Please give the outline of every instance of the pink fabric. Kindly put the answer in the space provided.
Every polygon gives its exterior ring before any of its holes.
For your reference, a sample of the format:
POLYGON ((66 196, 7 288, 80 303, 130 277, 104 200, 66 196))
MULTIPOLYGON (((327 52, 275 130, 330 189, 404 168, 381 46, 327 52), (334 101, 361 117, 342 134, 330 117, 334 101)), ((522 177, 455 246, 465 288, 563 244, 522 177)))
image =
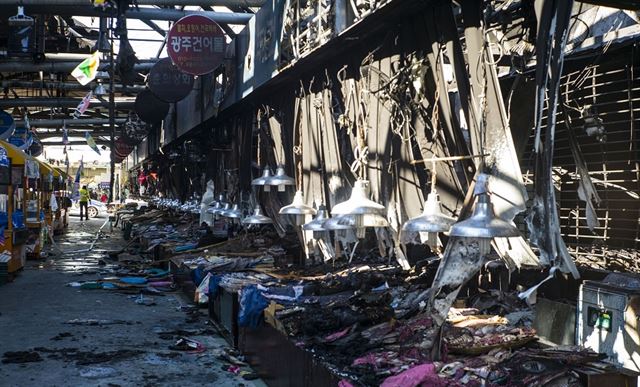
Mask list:
POLYGON ((158 281, 156 282, 149 282, 149 285, 155 287, 169 287, 172 285, 172 281, 158 281))
POLYGON ((332 342, 341 338, 347 335, 349 332, 351 328, 352 327, 348 327, 344 329, 344 330, 336 332, 325 337, 325 341, 328 342, 332 342))
POLYGON ((338 387, 355 387, 348 381, 343 379, 338 383, 338 387))
POLYGON ((431 363, 422 364, 409 369, 397 375, 386 378, 380 387, 416 387, 420 386, 427 387, 446 387, 446 383, 438 377, 435 366, 431 363))

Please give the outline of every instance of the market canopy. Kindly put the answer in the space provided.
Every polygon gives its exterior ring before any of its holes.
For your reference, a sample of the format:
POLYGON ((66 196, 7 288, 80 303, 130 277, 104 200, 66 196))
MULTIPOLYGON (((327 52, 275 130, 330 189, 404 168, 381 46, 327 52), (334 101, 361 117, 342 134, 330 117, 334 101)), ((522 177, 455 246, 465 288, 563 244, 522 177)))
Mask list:
POLYGON ((52 166, 47 163, 43 161, 39 160, 36 159, 39 165, 40 173, 41 176, 47 176, 48 174, 52 174, 52 176, 56 176, 56 175, 52 166))
POLYGON ((0 144, 7 152, 7 156, 10 158, 13 165, 24 165, 26 160, 32 160, 33 158, 24 152, 13 145, 4 141, 0 140, 0 144))

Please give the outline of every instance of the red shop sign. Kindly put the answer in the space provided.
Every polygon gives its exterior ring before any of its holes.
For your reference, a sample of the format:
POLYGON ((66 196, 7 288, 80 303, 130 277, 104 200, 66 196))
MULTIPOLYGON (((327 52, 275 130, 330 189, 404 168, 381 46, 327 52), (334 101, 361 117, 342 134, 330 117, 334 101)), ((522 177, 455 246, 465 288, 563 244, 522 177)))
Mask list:
POLYGON ((200 15, 189 15, 177 21, 171 28, 167 37, 167 54, 175 65, 184 73, 195 75, 201 75, 209 73, 216 69, 222 62, 224 58, 225 36, 220 26, 215 22, 207 17, 200 15))

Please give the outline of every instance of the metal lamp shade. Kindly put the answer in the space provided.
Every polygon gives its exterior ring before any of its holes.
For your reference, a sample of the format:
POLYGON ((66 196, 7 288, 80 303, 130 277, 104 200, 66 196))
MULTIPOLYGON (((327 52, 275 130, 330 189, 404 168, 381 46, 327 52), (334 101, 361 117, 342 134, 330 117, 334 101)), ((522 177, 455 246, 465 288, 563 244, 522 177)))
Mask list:
POLYGON ((380 214, 386 207, 369 199, 369 181, 365 180, 357 180, 353 188, 349 199, 334 206, 331 212, 334 215, 338 215, 343 216, 341 223, 352 223, 352 226, 358 230, 357 233, 359 238, 364 237, 364 227, 384 227, 388 226, 388 222, 380 214))
POLYGON ((242 223, 245 224, 251 225, 252 224, 269 224, 273 223, 272 219, 264 215, 263 214, 260 205, 256 206, 252 215, 242 220, 242 223))
POLYGON ((206 212, 210 214, 214 214, 222 207, 220 203, 221 202, 215 201, 217 202, 213 202, 213 205, 210 205, 206 212))
POLYGON ((386 208, 384 206, 369 199, 369 181, 365 180, 357 180, 353 188, 349 199, 334 206, 331 212, 332 215, 353 215, 378 214, 386 208))
POLYGON ((453 225, 450 232, 450 236, 478 238, 511 237, 521 236, 519 230, 510 222, 505 221, 495 216, 493 205, 490 201, 488 194, 485 191, 477 195, 477 201, 472 216, 453 225))
POLYGON ((102 83, 98 83, 94 89, 93 93, 97 96, 103 96, 107 94, 106 90, 102 83))
POLYGON ((337 217, 337 221, 339 225, 349 226, 356 229, 356 236, 361 239, 365 237, 366 228, 377 228, 388 227, 389 224, 386 218, 378 214, 366 214, 362 215, 344 215, 337 217))
POLYGON ((270 191, 270 185, 268 182, 271 178, 272 177, 271 172, 268 166, 266 166, 263 171, 263 172, 262 176, 253 180, 251 184, 255 186, 263 186, 265 191, 270 191))
POLYGON ((324 227, 324 224, 327 219, 327 213, 325 205, 320 205, 317 211, 316 215, 313 220, 307 223, 302 225, 302 229, 306 231, 324 231, 328 230, 324 227))
POLYGON ((327 211, 325 205, 319 205, 316 215, 313 220, 307 223, 302 225, 302 229, 305 231, 313 231, 313 236, 315 240, 321 238, 322 234, 328 230, 324 228, 324 223, 327 219, 327 211))
POLYGON ((238 204, 234 204, 232 208, 221 213, 222 216, 227 217, 233 219, 237 219, 242 217, 242 212, 240 209, 238 204))
POLYGON ((291 204, 283 207, 280 209, 279 214, 284 215, 291 215, 295 216, 296 225, 300 225, 304 224, 305 219, 305 215, 310 214, 315 214, 316 210, 310 206, 306 205, 304 201, 303 191, 297 191, 294 196, 293 200, 291 204))
POLYGON ((231 204, 229 203, 225 203, 224 206, 216 209, 215 208, 213 213, 217 215, 221 215, 224 216, 224 213, 231 210, 231 204))
POLYGON ((348 230, 352 230, 355 226, 350 225, 348 221, 343 220, 344 216, 335 216, 325 220, 322 226, 325 230, 332 231, 348 230))
POLYGON ((285 171, 283 166, 278 166, 275 175, 269 178, 265 184, 265 189, 267 185, 273 186, 277 186, 279 192, 284 192, 286 187, 287 186, 291 186, 295 185, 295 179, 287 175, 285 171))
POLYGON ((447 232, 455 222, 454 218, 442 214, 441 207, 437 193, 429 193, 424 204, 423 213, 419 216, 412 218, 405 222, 401 232, 411 234, 422 232, 447 232))

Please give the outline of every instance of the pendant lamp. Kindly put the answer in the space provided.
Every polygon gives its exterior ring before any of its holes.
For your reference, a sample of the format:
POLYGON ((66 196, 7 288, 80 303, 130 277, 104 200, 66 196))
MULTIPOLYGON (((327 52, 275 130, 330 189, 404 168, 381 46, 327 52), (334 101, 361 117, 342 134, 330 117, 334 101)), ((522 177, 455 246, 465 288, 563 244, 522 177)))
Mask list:
POLYGON ((249 225, 254 224, 269 224, 273 223, 272 219, 264 215, 263 214, 260 205, 257 205, 254 210, 253 214, 243 219, 241 223, 249 225))
POLYGON ((499 237, 515 237, 520 236, 520 232, 512 222, 508 222, 496 216, 487 189, 488 175, 482 174, 478 177, 474 193, 477 199, 472 215, 468 218, 453 225, 450 232, 450 236, 473 238, 480 238, 480 249, 482 253, 488 254, 490 250, 490 242, 492 238, 499 237))
POLYGON ((224 216, 223 214, 227 211, 231 210, 231 208, 232 208, 230 203, 225 203, 224 206, 215 210, 214 209, 214 214, 224 216))
POLYGON ((269 192, 270 190, 270 184, 268 184, 269 179, 272 177, 271 172, 268 166, 265 166, 263 172, 262 176, 253 180, 252 181, 251 185, 258 186, 263 186, 265 192, 269 192))
POLYGON ((287 175, 283 166, 279 165, 277 168, 275 175, 272 176, 266 180, 265 185, 265 191, 267 186, 277 186, 279 192, 284 192, 287 186, 291 186, 295 185, 295 179, 287 175))
POLYGON ((306 215, 309 214, 316 215, 316 210, 312 207, 305 204, 304 199, 303 192, 299 189, 295 194, 293 200, 291 204, 283 207, 279 210, 279 214, 284 215, 291 215, 295 216, 295 223, 299 226, 304 224, 306 215))
POLYGON ((232 208, 221 213, 222 216, 227 217, 233 219, 237 219, 242 217, 242 212, 240 209, 238 204, 234 204, 232 208))
POLYGON ((325 205, 319 205, 317 210, 316 215, 313 220, 307 223, 302 225, 302 229, 305 231, 313 231, 313 238, 318 240, 321 236, 321 234, 328 230, 324 227, 324 223, 327 218, 327 211, 325 205))
MULTIPOLYGON (((384 206, 369 199, 369 181, 365 180, 356 181, 349 199, 334 206, 331 212, 332 215, 343 215, 353 217, 353 225, 358 231, 359 237, 364 235, 364 230, 359 230, 365 227, 371 227, 365 225, 365 215, 380 215, 385 208, 384 206)), ((370 216, 368 221, 380 223, 380 219, 375 217, 370 216)), ((384 218, 385 225, 380 227, 385 227, 389 225, 384 218)), ((348 220, 343 220, 343 222, 348 222, 348 220)))
POLYGON ((437 193, 434 188, 428 195, 423 208, 423 213, 419 216, 409 219, 402 227, 402 234, 401 239, 403 243, 412 243, 416 240, 416 236, 424 232, 430 233, 447 232, 455 222, 455 218, 445 215, 441 211, 441 205, 437 193))
POLYGON ((206 211, 207 213, 211 214, 215 214, 221 207, 220 202, 216 201, 212 203, 206 211))

